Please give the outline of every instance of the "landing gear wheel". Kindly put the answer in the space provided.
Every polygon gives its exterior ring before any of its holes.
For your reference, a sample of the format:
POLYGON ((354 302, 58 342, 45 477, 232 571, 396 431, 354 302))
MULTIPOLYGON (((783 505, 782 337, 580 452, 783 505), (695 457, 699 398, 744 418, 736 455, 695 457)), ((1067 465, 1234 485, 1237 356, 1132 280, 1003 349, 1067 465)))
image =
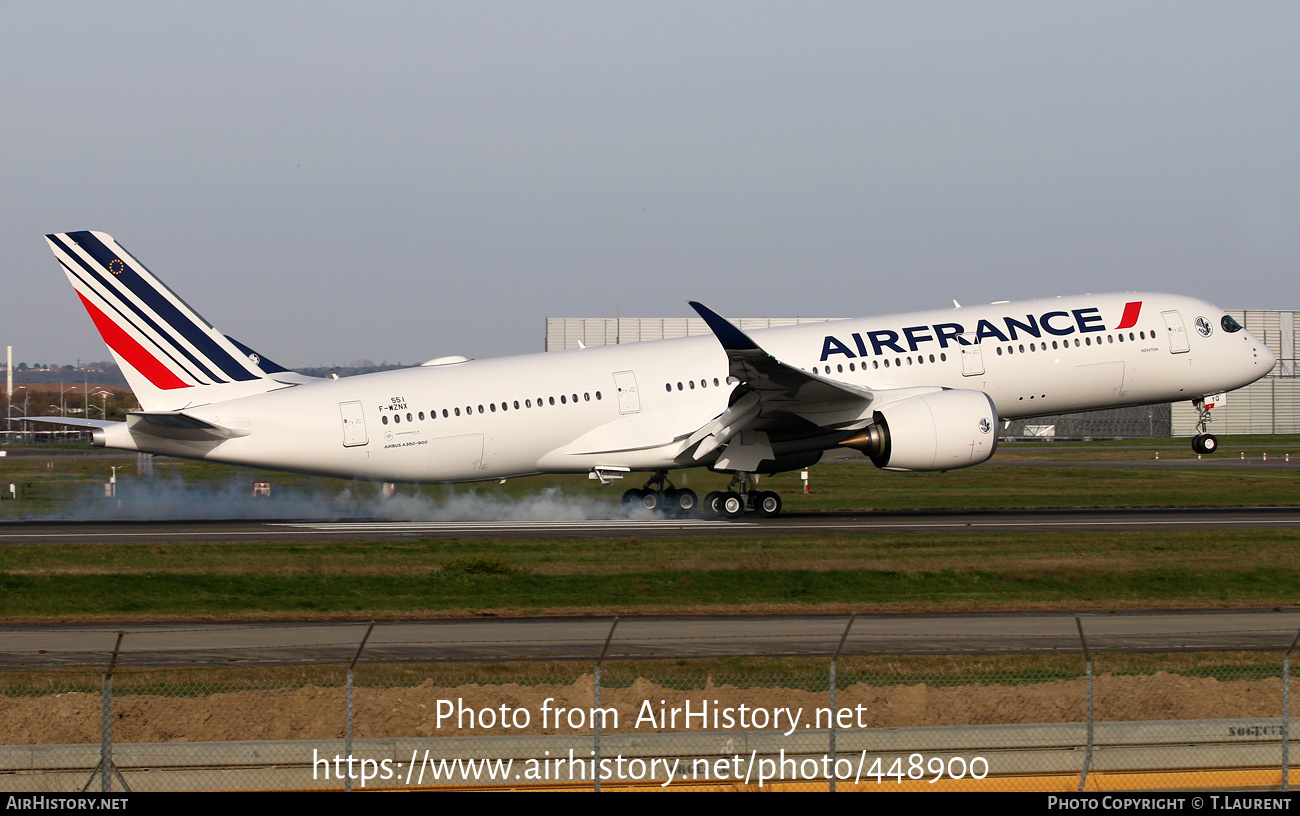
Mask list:
POLYGON ((720 505, 722 497, 727 494, 720 491, 713 491, 706 494, 703 504, 704 514, 717 517, 722 515, 722 510, 720 505))
POLYGON ((1212 454, 1216 452, 1218 448, 1217 438, 1210 434, 1201 434, 1194 438, 1192 444, 1193 451, 1199 454, 1212 454))
POLYGON ((669 507, 678 514, 685 516, 692 514, 699 507, 699 502, 697 494, 692 490, 688 489, 674 490, 669 503, 669 507))
POLYGON ((657 491, 641 490, 642 495, 641 502, 639 506, 651 512, 661 512, 667 505, 665 494, 657 491))
POLYGON ((771 518, 777 516, 781 512, 782 506, 782 501, 779 495, 772 491, 764 491, 758 494, 754 502, 754 509, 760 517, 767 518, 771 518))
POLYGON ((745 501, 741 495, 734 493, 724 493, 718 502, 718 507, 723 515, 728 518, 737 518, 742 516, 745 510, 745 501))
POLYGON ((622 495, 621 504, 625 511, 629 511, 642 506, 643 495, 648 492, 640 489, 629 489, 622 495))

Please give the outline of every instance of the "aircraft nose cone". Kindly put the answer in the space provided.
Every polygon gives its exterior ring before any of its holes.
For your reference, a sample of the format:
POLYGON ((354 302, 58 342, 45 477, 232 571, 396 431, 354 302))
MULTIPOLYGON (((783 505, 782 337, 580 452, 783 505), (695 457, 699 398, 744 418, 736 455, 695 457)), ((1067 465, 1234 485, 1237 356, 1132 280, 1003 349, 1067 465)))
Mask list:
POLYGON ((1271 372, 1278 362, 1278 357, 1265 345, 1261 343, 1260 348, 1261 353, 1260 356, 1261 364, 1267 366, 1267 371, 1271 372))

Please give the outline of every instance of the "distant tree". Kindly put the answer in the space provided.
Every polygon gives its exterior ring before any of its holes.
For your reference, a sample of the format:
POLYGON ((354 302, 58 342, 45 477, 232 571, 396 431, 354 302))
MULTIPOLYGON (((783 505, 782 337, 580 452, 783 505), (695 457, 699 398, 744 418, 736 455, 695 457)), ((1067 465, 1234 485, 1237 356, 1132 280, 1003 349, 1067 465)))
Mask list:
POLYGON ((20 362, 16 370, 19 371, 25 371, 28 369, 28 365, 24 362, 20 362))

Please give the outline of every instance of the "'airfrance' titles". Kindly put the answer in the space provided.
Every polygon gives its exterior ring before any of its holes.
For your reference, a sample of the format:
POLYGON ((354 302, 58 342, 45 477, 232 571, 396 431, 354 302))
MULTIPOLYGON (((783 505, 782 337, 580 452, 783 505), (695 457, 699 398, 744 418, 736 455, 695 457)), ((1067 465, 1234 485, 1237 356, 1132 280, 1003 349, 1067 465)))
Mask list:
MULTIPOLYGON (((849 343, 830 335, 825 337, 820 360, 825 361, 832 355, 840 354, 849 358, 879 356, 888 353, 900 354, 917 351, 923 344, 938 343, 940 348, 946 349, 951 345, 972 345, 991 339, 1007 343, 1023 337, 1065 336, 1077 333, 1102 332, 1107 330, 1098 307, 1063 311, 1051 311, 1038 316, 1026 315, 1023 321, 1010 316, 1001 318, 1005 330, 989 320, 981 319, 972 333, 961 323, 946 323, 905 327, 897 331, 889 329, 850 334, 849 343)), ((1127 304, 1118 330, 1135 325, 1141 302, 1127 304)))

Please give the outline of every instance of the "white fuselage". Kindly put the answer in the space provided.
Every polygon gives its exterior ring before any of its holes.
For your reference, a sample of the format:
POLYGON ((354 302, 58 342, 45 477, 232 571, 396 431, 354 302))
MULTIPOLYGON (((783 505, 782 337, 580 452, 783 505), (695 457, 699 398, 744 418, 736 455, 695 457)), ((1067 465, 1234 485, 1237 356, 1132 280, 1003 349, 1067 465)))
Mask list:
MULTIPOLYGON (((706 336, 421 367, 311 383, 185 409, 186 414, 248 434, 218 441, 182 441, 116 432, 106 444, 156 453, 344 477, 400 482, 473 481, 551 472, 587 472, 599 467, 644 471, 680 467, 684 439, 726 410, 736 382, 728 382, 728 358, 715 336, 706 336)), ((990 396, 1000 417, 1011 418, 1189 399, 1239 388, 1267 374, 1276 360, 1250 332, 1224 330, 1221 309, 1195 299, 1161 294, 1122 294, 1061 298, 793 326, 751 332, 751 338, 782 363, 869 391, 884 401, 894 389, 929 387, 982 391, 990 396)))

